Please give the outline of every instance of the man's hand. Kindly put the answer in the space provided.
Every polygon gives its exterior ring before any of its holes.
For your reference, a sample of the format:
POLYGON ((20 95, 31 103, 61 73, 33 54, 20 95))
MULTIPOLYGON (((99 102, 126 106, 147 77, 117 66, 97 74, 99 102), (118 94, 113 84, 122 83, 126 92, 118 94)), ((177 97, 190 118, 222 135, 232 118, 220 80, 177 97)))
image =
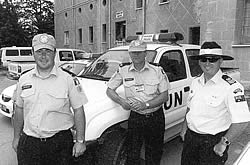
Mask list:
POLYGON ((139 100, 135 98, 129 98, 130 104, 131 107, 133 111, 141 111, 146 109, 146 103, 139 100))
POLYGON ((221 157, 222 157, 224 152, 226 149, 227 145, 222 143, 223 142, 220 142, 214 146, 214 152, 221 157))
POLYGON ((123 108, 123 109, 127 110, 131 110, 130 100, 129 102, 129 100, 125 100, 125 98, 121 105, 123 108))
POLYGON ((17 152, 18 142, 19 142, 19 138, 14 138, 12 142, 12 148, 13 148, 15 152, 17 152))
POLYGON ((76 142, 73 147, 72 156, 79 157, 81 154, 82 156, 85 151, 86 149, 86 143, 85 142, 83 143, 76 142))

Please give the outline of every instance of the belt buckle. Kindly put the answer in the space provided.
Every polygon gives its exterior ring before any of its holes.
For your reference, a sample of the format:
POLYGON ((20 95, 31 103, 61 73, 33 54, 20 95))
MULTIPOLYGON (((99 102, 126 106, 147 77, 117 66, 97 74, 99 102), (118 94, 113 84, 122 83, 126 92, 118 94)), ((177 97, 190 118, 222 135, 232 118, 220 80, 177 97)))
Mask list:
POLYGON ((41 143, 42 142, 46 142, 46 138, 40 138, 41 143))
POLYGON ((145 116, 147 118, 151 117, 152 116, 154 115, 151 113, 146 113, 145 116))

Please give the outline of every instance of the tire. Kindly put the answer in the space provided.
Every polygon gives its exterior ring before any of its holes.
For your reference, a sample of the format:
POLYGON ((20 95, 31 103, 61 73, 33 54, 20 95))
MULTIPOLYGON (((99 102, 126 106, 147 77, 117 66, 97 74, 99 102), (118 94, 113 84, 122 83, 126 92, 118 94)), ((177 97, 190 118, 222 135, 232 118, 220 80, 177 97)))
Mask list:
POLYGON ((109 133, 106 136, 103 144, 99 146, 99 149, 96 155, 97 155, 97 164, 95 165, 125 165, 126 163, 127 158, 126 145, 126 130, 122 129, 118 129, 120 130, 115 130, 109 133))

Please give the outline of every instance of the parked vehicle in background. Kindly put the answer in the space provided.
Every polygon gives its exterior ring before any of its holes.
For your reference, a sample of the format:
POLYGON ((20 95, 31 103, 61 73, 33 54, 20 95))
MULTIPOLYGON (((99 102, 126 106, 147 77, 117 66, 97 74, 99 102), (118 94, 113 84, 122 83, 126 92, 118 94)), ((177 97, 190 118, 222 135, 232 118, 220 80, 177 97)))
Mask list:
POLYGON ((237 159, 233 165, 246 165, 250 164, 250 140, 248 143, 244 148, 240 155, 237 159))
POLYGON ((11 47, 4 47, 0 49, 1 64, 2 66, 7 68, 8 67, 8 63, 11 61, 19 62, 26 61, 30 62, 30 61, 34 62, 34 57, 32 56, 31 47, 18 47, 15 46, 11 47))
MULTIPOLYGON (((62 64, 66 62, 78 60, 83 59, 87 59, 87 58, 89 55, 85 51, 77 49, 62 48, 58 48, 56 49, 55 64, 56 66, 60 66, 62 64)), ((17 80, 24 71, 31 69, 35 67, 35 61, 29 62, 31 61, 10 61, 8 65, 8 71, 7 75, 9 79, 12 79, 17 80)))
MULTIPOLYGON (((4 89, 0 95, 0 113, 7 117, 12 117, 13 113, 13 102, 12 98, 16 85, 12 85, 4 89)), ((81 60, 69 61, 64 63, 59 66, 59 67, 63 69, 73 76, 76 76, 82 73, 85 69, 87 67, 92 63, 94 59, 87 59, 89 60, 83 59, 85 60, 81 60)))
MULTIPOLYGON (((106 94, 107 82, 118 69, 120 64, 130 62, 130 59, 128 51, 129 46, 122 46, 110 49, 98 58, 88 67, 81 73, 76 76, 88 99, 88 103, 84 107, 86 118, 86 132, 85 139, 87 143, 87 150, 84 154, 88 154, 92 148, 95 152, 97 165, 124 165, 126 162, 126 135, 127 121, 130 112, 125 110, 118 104, 112 101, 106 94)), ((202 72, 196 60, 191 60, 190 56, 199 54, 200 46, 188 44, 177 44, 177 41, 183 39, 183 36, 179 33, 166 33, 164 34, 146 34, 140 37, 136 36, 132 37, 134 39, 140 39, 147 42, 146 60, 161 66, 168 76, 170 82, 171 88, 169 91, 169 100, 162 105, 165 117, 165 130, 164 141, 167 142, 180 134, 186 111, 186 107, 187 97, 189 93, 192 80, 202 72)), ((0 103, 4 106, 8 104, 4 99, 12 103, 11 98, 16 85, 6 88, 1 95, 9 98, 0 99, 0 103)), ((239 81, 240 75, 239 70, 231 68, 224 68, 222 72, 239 81)), ((123 97, 125 97, 123 85, 117 89, 118 94, 123 97)), ((6 107, 11 108, 12 106, 6 107)))

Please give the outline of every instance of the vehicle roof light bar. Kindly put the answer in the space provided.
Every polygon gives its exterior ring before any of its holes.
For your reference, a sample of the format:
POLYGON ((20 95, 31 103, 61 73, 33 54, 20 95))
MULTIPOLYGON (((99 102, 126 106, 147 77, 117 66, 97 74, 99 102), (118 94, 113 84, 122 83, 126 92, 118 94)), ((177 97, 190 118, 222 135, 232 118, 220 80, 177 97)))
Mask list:
POLYGON ((184 39, 183 35, 181 33, 175 32, 171 32, 173 33, 162 33, 152 34, 148 34, 133 36, 129 36, 126 38, 126 42, 131 42, 133 40, 141 40, 145 42, 165 42, 176 43, 176 42, 184 39))

